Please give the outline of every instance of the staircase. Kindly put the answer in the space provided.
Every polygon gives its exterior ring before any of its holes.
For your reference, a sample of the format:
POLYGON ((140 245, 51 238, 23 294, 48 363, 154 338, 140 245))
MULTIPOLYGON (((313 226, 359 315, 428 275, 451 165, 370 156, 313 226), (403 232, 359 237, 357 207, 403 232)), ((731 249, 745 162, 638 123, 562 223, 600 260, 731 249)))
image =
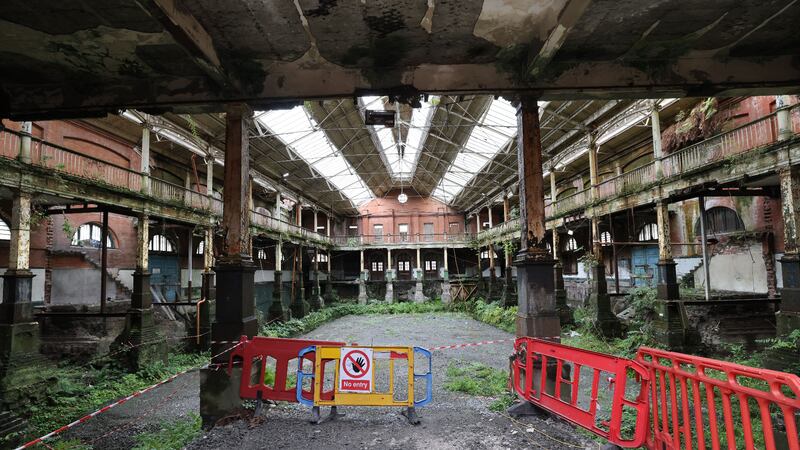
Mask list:
POLYGON ((702 258, 698 257, 691 257, 687 258, 676 258, 674 259, 677 264, 676 268, 678 283, 685 286, 687 280, 694 277, 694 273, 702 266, 702 258))
MULTIPOLYGON (((131 299, 133 293, 122 281, 107 268, 106 271, 106 276, 116 285, 116 299, 131 299)), ((101 270, 102 266, 101 262, 97 260, 86 252, 78 250, 58 250, 50 252, 52 255, 73 256, 78 255, 82 256, 84 260, 91 264, 96 270, 101 270)))
MULTIPOLYGON (((4 438, 14 433, 21 432, 25 430, 27 422, 12 412, 3 410, 4 411, 0 411, 0 439, 4 438)), ((11 442, 12 446, 15 446, 13 442, 11 442)))

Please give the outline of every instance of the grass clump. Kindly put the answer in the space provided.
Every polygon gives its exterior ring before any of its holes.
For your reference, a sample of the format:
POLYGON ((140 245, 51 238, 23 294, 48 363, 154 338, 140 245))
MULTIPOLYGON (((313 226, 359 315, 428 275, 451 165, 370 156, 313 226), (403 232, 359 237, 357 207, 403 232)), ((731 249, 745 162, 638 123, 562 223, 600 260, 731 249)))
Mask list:
POLYGON ((445 388, 454 392, 461 392, 478 396, 497 396, 504 393, 508 390, 508 372, 493 368, 480 363, 459 361, 449 365, 446 371, 447 380, 444 385, 445 388))
POLYGON ((154 432, 142 433, 136 436, 137 444, 133 450, 176 450, 184 447, 201 433, 201 419, 199 415, 191 412, 188 416, 163 425, 159 430, 154 432))
POLYGON ((64 367, 55 369, 51 375, 56 383, 45 385, 48 391, 46 403, 41 404, 32 404, 21 414, 29 419, 27 436, 33 438, 39 436, 74 420, 110 402, 140 390, 183 370, 198 366, 208 361, 209 354, 171 354, 167 363, 155 362, 134 373, 127 373, 121 369, 112 366, 99 369, 89 367, 77 368, 64 367))

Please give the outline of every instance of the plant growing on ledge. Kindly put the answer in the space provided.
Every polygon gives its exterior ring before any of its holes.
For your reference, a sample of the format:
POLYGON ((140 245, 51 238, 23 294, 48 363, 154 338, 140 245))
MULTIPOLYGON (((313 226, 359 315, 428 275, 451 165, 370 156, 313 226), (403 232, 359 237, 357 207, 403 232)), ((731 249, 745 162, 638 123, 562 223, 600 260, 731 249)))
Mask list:
POLYGON ((513 255, 516 253, 519 244, 517 240, 507 240, 503 242, 503 249, 505 254, 508 255, 513 255))

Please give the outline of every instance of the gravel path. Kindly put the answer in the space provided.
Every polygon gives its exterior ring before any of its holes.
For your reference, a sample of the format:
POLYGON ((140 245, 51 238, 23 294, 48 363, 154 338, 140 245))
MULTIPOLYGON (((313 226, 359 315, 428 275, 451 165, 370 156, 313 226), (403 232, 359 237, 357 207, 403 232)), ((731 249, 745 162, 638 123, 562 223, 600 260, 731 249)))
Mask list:
MULTIPOLYGON (((433 403, 418 409, 422 424, 413 427, 399 414, 400 408, 343 407, 339 409, 347 416, 319 425, 311 425, 306 420, 311 416, 308 408, 295 404, 280 404, 265 410, 263 421, 241 421, 213 429, 190 445, 190 449, 234 448, 247 449, 277 448, 286 449, 349 449, 382 448, 413 449, 516 449, 520 448, 573 449, 577 447, 563 445, 542 435, 539 431, 566 442, 578 444, 579 448, 596 447, 583 439, 569 426, 558 421, 533 418, 521 418, 522 425, 513 423, 505 416, 487 409, 494 399, 479 397, 447 391, 444 387, 446 369, 451 362, 478 362, 500 369, 507 369, 511 342, 477 347, 436 351, 433 356, 433 403)), ((367 345, 414 345, 428 348, 437 346, 509 338, 513 335, 459 314, 439 313, 431 314, 384 316, 348 316, 324 325, 304 337, 341 340, 367 345)))
MULTIPOLYGON (((422 424, 412 427, 400 413, 400 408, 372 407, 341 407, 339 412, 347 415, 334 421, 316 425, 309 424, 310 408, 291 403, 282 403, 266 408, 258 420, 239 420, 204 433, 186 448, 193 449, 237 448, 242 449, 356 449, 379 448, 404 449, 513 449, 524 448, 566 450, 598 447, 578 434, 572 427, 558 420, 529 417, 513 422, 506 416, 488 409, 494 398, 472 396, 444 389, 446 368, 452 363, 477 362, 506 371, 513 344, 506 343, 437 351, 433 355, 433 403, 417 409, 422 424)), ((512 338, 510 334, 462 315, 451 313, 434 314, 350 316, 325 324, 304 337, 355 342, 364 345, 413 345, 428 348, 446 345, 512 338)), ((199 410, 199 377, 195 371, 97 417, 69 432, 65 437, 91 441, 95 449, 125 449, 134 446, 137 433, 157 430, 161 424, 199 410)))

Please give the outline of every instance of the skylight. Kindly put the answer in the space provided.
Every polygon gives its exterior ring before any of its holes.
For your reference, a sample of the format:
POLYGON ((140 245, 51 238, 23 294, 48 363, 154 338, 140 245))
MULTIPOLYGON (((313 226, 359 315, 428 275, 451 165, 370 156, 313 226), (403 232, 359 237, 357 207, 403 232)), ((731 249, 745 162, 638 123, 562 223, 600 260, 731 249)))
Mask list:
POLYGON ((325 177, 356 206, 360 205, 372 199, 373 195, 361 178, 339 152, 314 120, 306 111, 303 106, 297 106, 289 110, 279 110, 269 111, 257 114, 257 120, 288 147, 308 163, 312 168, 325 177))
POLYGON ((517 121, 515 108, 508 101, 501 99, 494 99, 489 107, 473 129, 464 146, 454 160, 438 185, 435 189, 433 195, 449 204, 462 190, 497 154, 504 147, 515 137, 517 121))
MULTIPOLYGON (((430 123, 435 107, 438 102, 438 97, 432 97, 427 101, 422 101, 422 107, 413 109, 410 123, 397 123, 394 129, 381 126, 370 126, 375 136, 384 161, 393 179, 407 181, 412 178, 430 123), (404 142, 397 142, 395 138, 395 131, 401 124, 408 127, 404 142)), ((360 98, 363 109, 383 109, 385 97, 368 96, 360 98)))

